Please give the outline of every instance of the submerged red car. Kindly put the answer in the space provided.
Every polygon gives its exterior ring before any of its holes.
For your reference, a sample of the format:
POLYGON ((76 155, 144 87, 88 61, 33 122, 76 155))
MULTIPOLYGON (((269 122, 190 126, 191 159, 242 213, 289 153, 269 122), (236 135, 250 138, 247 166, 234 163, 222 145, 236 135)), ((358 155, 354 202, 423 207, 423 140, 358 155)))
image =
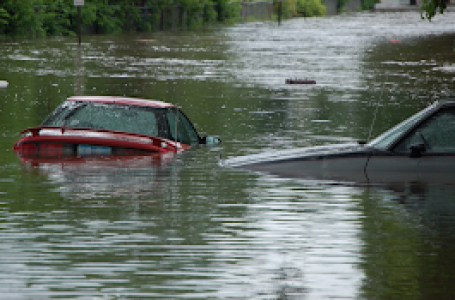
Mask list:
POLYGON ((77 156, 112 155, 137 155, 154 153, 159 154, 182 151, 195 145, 202 144, 213 145, 221 142, 217 137, 211 136, 201 138, 191 122, 177 106, 162 101, 110 96, 77 96, 69 98, 53 111, 40 126, 28 128, 21 132, 23 136, 14 145, 15 152, 21 158, 55 158, 77 156))

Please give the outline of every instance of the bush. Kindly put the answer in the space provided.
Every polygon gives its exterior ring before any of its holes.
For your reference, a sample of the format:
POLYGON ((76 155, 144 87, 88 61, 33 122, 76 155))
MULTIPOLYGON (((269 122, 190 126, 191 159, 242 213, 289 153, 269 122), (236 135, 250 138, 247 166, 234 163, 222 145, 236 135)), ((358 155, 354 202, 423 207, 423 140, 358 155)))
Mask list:
POLYGON ((321 16, 325 15, 326 13, 326 6, 322 4, 320 0, 297 0, 297 6, 296 10, 298 15, 306 17, 321 16))
MULTIPOLYGON (((284 18, 291 18, 295 16, 296 16, 296 0, 283 0, 281 3, 281 17, 284 18)), ((280 4, 279 2, 275 2, 274 5, 274 11, 278 14, 279 14, 280 4)))
POLYGON ((241 8, 240 3, 233 3, 229 1, 231 0, 216 0, 215 2, 217 6, 218 14, 218 21, 223 22, 228 21, 228 20, 239 16, 240 10, 241 8))
POLYGON ((205 17, 204 21, 207 23, 209 23, 217 21, 218 17, 218 13, 217 13, 215 5, 207 4, 206 3, 204 10, 205 8, 205 17))
MULTIPOLYGON (((289 18, 299 16, 309 17, 318 16, 322 16, 326 14, 326 6, 321 3, 321 0, 284 0, 282 4, 282 18, 289 18)), ((278 7, 279 3, 274 3, 274 11, 278 13, 278 7)))
POLYGON ((361 0, 361 8, 364 10, 368 10, 374 7, 375 4, 380 2, 380 0, 361 0))

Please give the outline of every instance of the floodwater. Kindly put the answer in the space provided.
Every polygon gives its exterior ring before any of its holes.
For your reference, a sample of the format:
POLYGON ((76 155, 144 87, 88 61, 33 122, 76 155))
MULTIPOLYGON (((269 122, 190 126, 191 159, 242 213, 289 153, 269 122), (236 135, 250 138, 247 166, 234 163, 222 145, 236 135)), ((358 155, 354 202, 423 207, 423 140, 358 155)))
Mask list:
POLYGON ((354 141, 376 135, 453 90, 455 73, 455 19, 453 14, 438 16, 431 22, 424 21, 415 13, 360 13, 321 18, 288 20, 282 23, 252 23, 226 27, 138 35, 106 36, 83 36, 80 49, 74 37, 27 40, 0 40, 0 80, 7 80, 10 86, 0 89, 0 273, 0 293, 2 299, 143 299, 147 298, 234 299, 449 299, 455 297, 455 188, 450 185, 437 185, 415 182, 377 186, 367 186, 287 179, 218 167, 219 159, 279 149, 354 141), (24 128, 37 125, 65 98, 74 94, 91 95, 119 95, 160 99, 181 106, 202 135, 219 135, 224 142, 220 147, 194 149, 156 162, 147 157, 119 160, 89 160, 83 163, 23 163, 13 154, 12 145, 24 128), (287 78, 304 78, 316 80, 318 84, 310 86, 285 85, 287 78), (378 110, 376 122, 372 124, 376 106, 378 110))

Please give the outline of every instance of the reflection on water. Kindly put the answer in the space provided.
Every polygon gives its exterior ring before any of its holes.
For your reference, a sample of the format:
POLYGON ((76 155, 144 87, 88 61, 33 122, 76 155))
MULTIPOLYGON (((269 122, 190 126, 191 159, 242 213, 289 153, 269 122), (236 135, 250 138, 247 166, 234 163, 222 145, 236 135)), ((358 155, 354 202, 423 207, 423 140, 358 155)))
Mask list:
POLYGON ((0 222, 0 292, 5 299, 44 299, 55 298, 98 299, 167 298, 326 299, 330 298, 403 299, 451 298, 455 291, 453 287, 454 213, 452 184, 405 182, 372 187, 350 186, 341 184, 283 179, 218 167, 218 159, 263 151, 367 139, 375 107, 379 106, 377 120, 373 127, 374 136, 416 112, 453 86, 453 48, 455 19, 450 15, 439 16, 431 22, 421 21, 418 13, 378 14, 362 13, 327 18, 295 19, 278 26, 274 23, 252 23, 223 28, 123 36, 87 36, 79 49, 74 38, 0 41, 1 76, 10 83, 7 89, 0 89, 0 222), (11 148, 23 128, 36 125, 65 98, 75 94, 122 95, 159 99, 182 106, 201 134, 219 135, 224 142, 219 148, 202 147, 159 161, 146 156, 122 160, 78 159, 74 161, 21 163, 11 148), (313 86, 285 85, 287 78, 305 78, 317 80, 313 86))
POLYGON ((250 298, 298 296, 339 296, 341 286, 343 295, 350 296, 359 286, 363 275, 352 266, 357 263, 359 216, 351 196, 358 193, 355 188, 336 186, 331 188, 310 186, 306 188, 291 182, 269 178, 256 179, 242 174, 220 173, 213 163, 205 167, 216 177, 211 180, 227 182, 223 187, 210 187, 210 180, 198 178, 184 180, 187 171, 181 169, 178 180, 173 180, 174 172, 165 172, 157 176, 150 171, 156 168, 131 167, 126 173, 116 168, 100 173, 95 166, 85 169, 46 164, 38 169, 49 177, 46 195, 51 194, 55 199, 30 199, 25 202, 9 200, 3 211, 4 229, 1 236, 4 258, 1 262, 15 289, 43 289, 43 295, 88 296, 100 295, 123 296, 127 295, 164 297, 173 295, 211 297, 243 297, 250 298), (118 182, 121 177, 136 192, 132 195, 122 194, 123 183, 118 182), (197 190, 190 190, 185 186, 189 180, 197 190), (29 209, 24 210, 24 203, 29 209))
POLYGON ((157 177, 166 177, 175 179, 181 164, 178 159, 174 157, 173 153, 169 153, 164 155, 125 156, 103 157, 82 157, 51 159, 31 159, 24 162, 24 166, 33 172, 38 172, 47 176, 51 182, 57 184, 59 193, 63 194, 64 198, 79 199, 94 199, 130 195, 133 190, 135 195, 148 194, 152 191, 162 191, 164 187, 154 184, 157 177))
POLYGON ((395 186, 390 186, 390 192, 382 192, 378 194, 369 194, 364 196, 361 207, 370 218, 364 218, 363 226, 365 234, 363 236, 364 244, 363 255, 364 261, 363 268, 368 279, 364 281, 362 289, 365 298, 395 298, 398 294, 400 299, 452 298, 454 294, 454 290, 450 283, 454 278, 452 271, 455 261, 450 253, 455 249, 454 237, 455 225, 453 199, 455 185, 425 185, 409 183, 405 185, 395 186))

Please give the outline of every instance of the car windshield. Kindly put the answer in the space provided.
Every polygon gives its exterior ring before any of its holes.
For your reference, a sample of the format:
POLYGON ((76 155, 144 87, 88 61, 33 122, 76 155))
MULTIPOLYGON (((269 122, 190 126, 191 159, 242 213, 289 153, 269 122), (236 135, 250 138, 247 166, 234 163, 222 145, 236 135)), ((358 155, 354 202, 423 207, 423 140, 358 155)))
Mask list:
POLYGON ((428 112, 429 110, 433 109, 434 105, 432 105, 427 108, 421 111, 400 123, 382 134, 370 142, 369 145, 379 148, 384 149, 388 149, 401 135, 409 130, 418 122, 421 120, 422 116, 428 112))
POLYGON ((73 101, 66 101, 60 106, 43 122, 42 126, 61 126, 99 129, 148 135, 160 137, 168 139, 175 140, 175 129, 177 128, 178 135, 177 140, 186 144, 195 144, 199 142, 199 137, 193 126, 183 113, 179 111, 179 121, 176 127, 175 125, 176 109, 146 107, 142 106, 126 105, 110 103, 93 103, 73 101))

